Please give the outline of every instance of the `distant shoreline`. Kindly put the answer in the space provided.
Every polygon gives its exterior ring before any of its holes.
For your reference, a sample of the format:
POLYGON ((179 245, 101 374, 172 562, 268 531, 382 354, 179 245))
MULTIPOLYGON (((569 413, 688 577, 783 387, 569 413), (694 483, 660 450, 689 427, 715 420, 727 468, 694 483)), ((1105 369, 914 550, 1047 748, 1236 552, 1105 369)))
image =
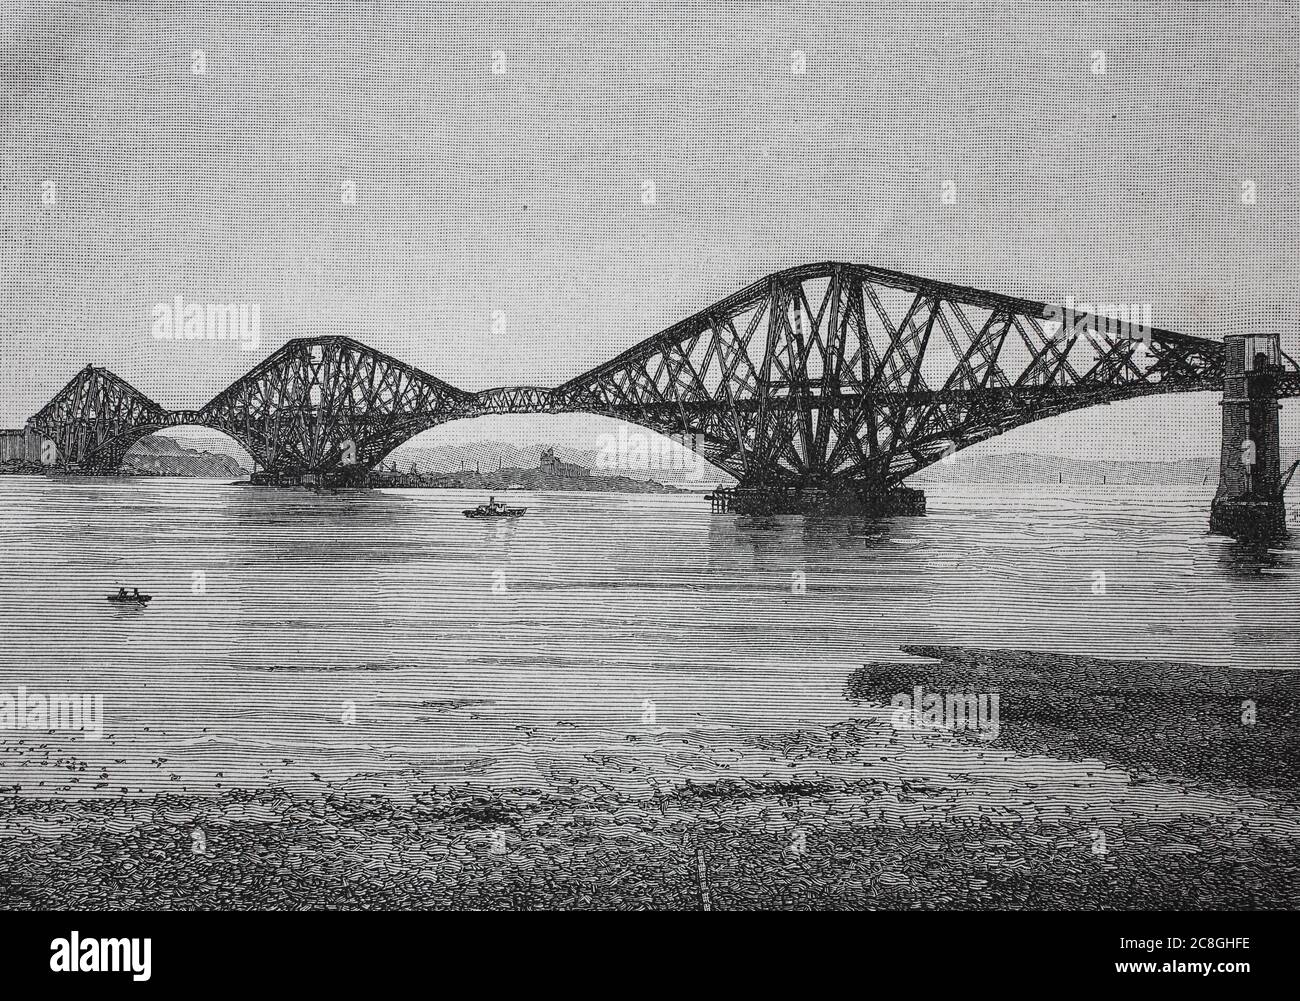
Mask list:
POLYGON ((548 474, 536 469, 506 468, 486 471, 459 471, 451 473, 372 473, 367 486, 375 488, 455 489, 504 493, 514 488, 534 492, 574 491, 666 494, 689 493, 693 491, 651 480, 639 480, 624 476, 564 475, 548 474))
POLYGON ((1182 486, 1218 485, 1220 461, 1214 455, 1172 460, 1123 460, 1087 459, 1039 453, 1012 453, 977 455, 959 452, 950 457, 928 466, 909 477, 909 483, 919 487, 942 484, 1083 485, 1182 486))
MULTIPOLYGON (((1202 456, 1173 460, 1123 460, 1087 459, 1043 453, 1005 453, 978 455, 961 452, 924 468, 908 478, 908 483, 921 488, 932 485, 1000 485, 1053 486, 1057 485, 1212 486, 1218 483, 1218 457, 1202 456)), ((671 484, 653 479, 655 468, 627 470, 645 476, 644 480, 626 475, 563 475, 520 464, 530 460, 517 449, 498 443, 478 443, 473 455, 459 455, 460 461, 481 463, 478 471, 448 469, 462 450, 448 449, 418 450, 417 473, 372 471, 368 486, 502 491, 514 485, 534 490, 567 490, 642 493, 707 492, 723 474, 715 470, 684 487, 680 475, 670 476, 671 484), (514 460, 512 467, 482 469, 499 461, 503 454, 514 460)), ((226 454, 193 449, 163 435, 150 435, 140 441, 117 476, 171 476, 238 480, 251 474, 226 454)), ((0 475, 41 475, 49 470, 37 461, 0 463, 0 475)), ((595 460, 594 453, 568 451, 567 456, 580 466, 595 460)))

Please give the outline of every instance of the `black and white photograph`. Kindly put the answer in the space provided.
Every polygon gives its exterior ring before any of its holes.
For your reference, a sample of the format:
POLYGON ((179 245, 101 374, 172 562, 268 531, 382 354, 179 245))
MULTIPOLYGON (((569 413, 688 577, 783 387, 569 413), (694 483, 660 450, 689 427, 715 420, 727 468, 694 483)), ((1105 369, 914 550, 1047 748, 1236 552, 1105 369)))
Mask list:
POLYGON ((851 935, 897 936, 914 949, 1020 913, 1067 981, 1209 983, 1232 992, 1283 961, 1237 924, 1300 907, 1300 309, 1300 11, 1291 3, 805 2, 521 3, 6 2, 0 24, 0 914, 35 944, 0 943, 0 957, 69 992, 195 983, 160 935, 243 914, 247 949, 336 911, 337 928, 473 928, 509 911, 522 938, 561 928, 556 912, 606 912, 605 935, 641 935, 623 912, 672 912, 671 936, 721 935, 739 911, 776 923, 813 911, 851 935), (1106 919, 1106 934, 1070 942, 1065 922, 1106 919))

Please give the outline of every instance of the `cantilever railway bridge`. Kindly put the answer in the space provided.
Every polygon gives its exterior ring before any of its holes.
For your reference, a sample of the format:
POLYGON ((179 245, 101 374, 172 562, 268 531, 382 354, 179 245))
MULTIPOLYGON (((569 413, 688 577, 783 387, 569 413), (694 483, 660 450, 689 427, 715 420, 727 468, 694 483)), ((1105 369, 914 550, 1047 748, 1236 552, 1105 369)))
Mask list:
MULTIPOLYGON (((1147 394, 1225 389, 1225 342, 1083 315, 1065 317, 1041 303, 855 264, 828 262, 792 268, 762 279, 555 388, 508 387, 470 393, 348 337, 293 339, 197 410, 169 411, 106 369, 87 366, 27 423, 56 446, 59 462, 82 470, 115 471, 137 439, 163 428, 187 423, 220 430, 241 443, 269 476, 286 482, 303 476, 354 483, 403 441, 441 423, 486 414, 587 412, 616 418, 689 442, 711 463, 735 476, 742 488, 888 495, 910 475, 951 452, 1025 424, 1081 408, 1147 394)), ((1272 364, 1270 388, 1273 397, 1300 393, 1300 369, 1280 352, 1272 364)))

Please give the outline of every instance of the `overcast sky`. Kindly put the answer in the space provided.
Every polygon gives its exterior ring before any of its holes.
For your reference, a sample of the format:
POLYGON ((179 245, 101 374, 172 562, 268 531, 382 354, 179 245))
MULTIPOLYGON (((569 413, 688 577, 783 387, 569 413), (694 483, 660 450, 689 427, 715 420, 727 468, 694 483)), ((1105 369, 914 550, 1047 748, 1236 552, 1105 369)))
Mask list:
MULTIPOLYGON (((767 273, 809 260, 848 259, 1039 299, 1151 303, 1155 324, 1195 335, 1281 330, 1286 348, 1298 350, 1296 249, 1300 115, 1296 4, 1248 4, 1229 14, 1156 2, 1108 6, 819 3, 805 5, 413 5, 372 14, 364 5, 91 4, 62 6, 5 0, 0 26, 0 425, 20 426, 85 362, 106 365, 166 407, 197 407, 292 336, 346 333, 464 388, 560 382, 767 273), (157 341, 150 334, 153 306, 178 294, 194 301, 260 303, 262 349, 245 353, 229 342, 157 341), (941 202, 945 180, 955 182, 956 205, 941 202), (643 182, 654 182, 655 205, 642 204, 643 182), (802 51, 807 73, 790 72, 802 51)), ((1217 450, 1218 409, 1213 395, 1154 398, 1042 423, 981 447, 1173 458, 1217 450)), ((448 440, 496 433, 490 421, 448 430, 448 440)), ((584 418, 544 427, 581 429, 584 418)))

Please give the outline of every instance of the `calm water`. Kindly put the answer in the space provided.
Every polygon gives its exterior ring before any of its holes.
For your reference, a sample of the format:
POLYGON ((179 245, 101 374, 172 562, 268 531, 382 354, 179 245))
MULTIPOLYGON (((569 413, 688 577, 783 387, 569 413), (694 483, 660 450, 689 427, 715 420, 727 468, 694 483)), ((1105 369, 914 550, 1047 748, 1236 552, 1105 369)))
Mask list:
POLYGON ((769 775, 780 766, 763 748, 770 733, 865 715, 842 696, 846 676, 865 661, 898 658, 900 643, 948 643, 1292 669, 1300 652, 1300 575, 1294 542, 1259 554, 1206 532, 1209 488, 929 486, 930 515, 881 523, 716 516, 698 495, 510 494, 529 514, 511 523, 469 522, 460 511, 484 498, 450 491, 377 491, 322 495, 168 479, 68 483, 0 477, 0 598, 6 610, 0 648, 0 690, 104 694, 106 737, 95 743, 78 734, 0 731, 0 783, 31 795, 144 794, 275 784, 381 788, 407 774, 553 785, 605 774, 634 785, 721 774, 769 775), (156 597, 147 610, 118 608, 103 599, 119 586, 138 586, 156 597), (1094 593, 1097 571, 1105 573, 1105 594, 1094 593))

